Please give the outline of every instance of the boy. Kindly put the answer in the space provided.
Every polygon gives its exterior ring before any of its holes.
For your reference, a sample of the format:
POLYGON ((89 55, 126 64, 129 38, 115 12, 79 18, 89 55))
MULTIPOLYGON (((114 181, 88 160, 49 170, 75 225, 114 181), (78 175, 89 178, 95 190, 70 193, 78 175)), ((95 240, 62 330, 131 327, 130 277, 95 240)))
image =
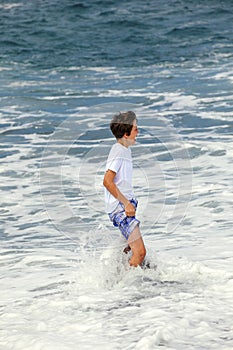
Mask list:
POLYGON ((140 222, 135 216, 137 204, 137 200, 134 197, 132 185, 132 165, 131 150, 128 148, 135 143, 138 134, 137 121, 135 113, 131 111, 129 111, 114 116, 110 124, 111 130, 117 141, 112 147, 109 154, 106 166, 106 171, 103 182, 105 189, 105 196, 106 210, 114 226, 117 226, 127 241, 128 245, 123 251, 126 253, 131 250, 132 251, 132 255, 129 261, 130 265, 136 267, 142 264, 146 255, 146 251, 139 227, 140 222))

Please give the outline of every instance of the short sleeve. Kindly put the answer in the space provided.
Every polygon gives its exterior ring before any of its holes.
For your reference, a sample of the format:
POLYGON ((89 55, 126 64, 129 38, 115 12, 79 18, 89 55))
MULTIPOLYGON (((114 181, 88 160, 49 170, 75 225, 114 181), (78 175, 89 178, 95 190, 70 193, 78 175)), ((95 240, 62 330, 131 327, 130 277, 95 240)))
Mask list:
POLYGON ((118 144, 115 144, 112 148, 109 154, 108 159, 106 165, 106 171, 109 170, 111 170, 115 172, 116 173, 118 172, 122 164, 124 158, 124 153, 122 149, 120 148, 118 144))
POLYGON ((118 172, 121 166, 122 162, 122 158, 119 157, 115 159, 109 159, 106 166, 106 170, 110 170, 116 173, 118 172))

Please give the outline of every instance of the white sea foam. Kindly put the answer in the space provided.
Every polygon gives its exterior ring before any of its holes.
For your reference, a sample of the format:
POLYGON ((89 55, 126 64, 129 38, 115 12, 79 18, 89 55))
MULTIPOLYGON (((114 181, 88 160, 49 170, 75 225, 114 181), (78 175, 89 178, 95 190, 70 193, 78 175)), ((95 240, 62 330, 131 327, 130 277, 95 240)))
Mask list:
MULTIPOLYGON (((109 88, 109 82, 116 73, 128 79, 127 96, 144 101, 138 106, 125 102, 120 105, 114 102, 96 107, 77 106, 77 99, 83 98, 86 104, 93 104, 92 81, 86 83, 85 94, 80 90, 72 96, 74 81, 64 80, 64 91, 70 91, 70 105, 63 105, 64 92, 53 97, 56 82, 61 80, 57 69, 58 79, 48 85, 48 90, 39 96, 34 91, 32 99, 16 97, 1 100, 1 154, 0 187, 1 249, 0 260, 1 278, 0 305, 1 313, 0 348, 8 350, 63 349, 98 349, 158 349, 233 349, 232 309, 233 276, 232 191, 232 135, 224 130, 231 127, 231 90, 222 94, 222 85, 211 70, 204 71, 208 79, 220 84, 215 93, 193 93, 182 90, 179 80, 167 90, 168 80, 147 85, 142 79, 156 76, 155 67, 152 72, 135 70, 99 69, 96 73, 103 80, 94 78, 95 99, 103 98, 105 89, 107 98, 118 99, 124 92, 123 86, 109 88), (137 107, 140 132, 137 145, 132 149, 135 164, 134 175, 135 192, 139 200, 138 213, 149 259, 158 269, 145 270, 129 268, 127 255, 122 254, 125 243, 108 220, 101 195, 105 156, 111 140, 106 130, 113 107, 119 110, 137 107), (69 120, 56 129, 57 133, 51 134, 50 124, 54 129, 64 111, 69 120), (143 108, 142 103, 149 104, 151 109, 143 108), (179 121, 177 129, 170 125, 179 121), (136 76, 141 82, 131 81, 136 76), (168 224, 174 228, 172 234, 168 224)), ((15 81, 19 96, 25 93, 24 86, 15 81)), ((205 74, 196 68, 197 80, 205 74)), ((165 79, 169 74, 169 68, 160 75, 165 79)), ((185 72, 176 72, 181 81, 185 72)), ((85 82, 78 76, 77 85, 85 82)), ((223 70, 221 79, 228 79, 223 70)))
POLYGON ((9 10, 13 8, 20 7, 24 4, 21 3, 10 3, 6 4, 0 4, 0 9, 9 10))
MULTIPOLYGON (((13 348, 18 349, 55 349, 59 344, 62 349, 74 348, 78 342, 83 349, 89 349, 96 338, 96 349, 109 348, 126 347, 130 349, 143 347, 148 349, 158 346, 163 346, 172 349, 199 346, 207 348, 210 341, 221 347, 218 337, 222 334, 223 327, 226 334, 225 344, 230 341, 233 331, 225 326, 232 321, 232 314, 229 308, 232 303, 232 274, 222 270, 208 268, 204 265, 170 254, 158 254, 156 261, 158 265, 157 270, 130 269, 119 259, 122 253, 118 249, 109 247, 101 257, 83 252, 73 252, 44 249, 42 256, 35 252, 29 252, 29 257, 23 257, 9 269, 5 282, 9 285, 2 284, 2 289, 9 288, 10 296, 2 295, 2 327, 5 329, 1 337, 1 346, 7 349, 13 348), (223 317, 222 310, 227 307, 229 311, 223 317), (222 297, 218 298, 219 292, 222 297)), ((15 255, 11 253, 11 258, 15 260, 15 255)), ((152 247, 150 253, 155 252, 152 247)))

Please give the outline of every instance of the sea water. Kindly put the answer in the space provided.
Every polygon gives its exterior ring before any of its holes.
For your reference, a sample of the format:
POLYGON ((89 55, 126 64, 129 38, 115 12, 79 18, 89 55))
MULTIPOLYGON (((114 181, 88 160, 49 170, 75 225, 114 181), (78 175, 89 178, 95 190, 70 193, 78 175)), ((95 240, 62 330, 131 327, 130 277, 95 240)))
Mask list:
POLYGON ((231 1, 124 1, 23 1, 1 1, 0 8, 0 37, 1 47, 0 70, 0 216, 1 224, 0 279, 0 348, 5 350, 142 349, 220 349, 233 350, 233 222, 232 218, 233 112, 233 33, 232 29, 233 5, 231 1), (127 255, 122 254, 125 243, 117 229, 112 226, 105 211, 102 182, 106 158, 114 140, 109 130, 109 121, 114 113, 134 109, 138 118, 139 134, 136 145, 132 149, 134 164, 134 189, 139 202, 138 213, 149 260, 154 269, 129 268, 127 255))

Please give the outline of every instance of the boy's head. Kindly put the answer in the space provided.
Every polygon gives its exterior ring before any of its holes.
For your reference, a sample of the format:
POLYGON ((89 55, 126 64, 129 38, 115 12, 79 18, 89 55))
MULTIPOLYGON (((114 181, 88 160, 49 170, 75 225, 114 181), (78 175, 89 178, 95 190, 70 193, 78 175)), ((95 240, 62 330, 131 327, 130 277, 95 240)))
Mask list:
POLYGON ((113 117, 110 124, 110 128, 113 134, 116 138, 117 139, 121 139, 125 134, 128 136, 129 136, 132 130, 134 121, 137 120, 135 113, 131 111, 129 111, 127 112, 118 114, 113 117))

